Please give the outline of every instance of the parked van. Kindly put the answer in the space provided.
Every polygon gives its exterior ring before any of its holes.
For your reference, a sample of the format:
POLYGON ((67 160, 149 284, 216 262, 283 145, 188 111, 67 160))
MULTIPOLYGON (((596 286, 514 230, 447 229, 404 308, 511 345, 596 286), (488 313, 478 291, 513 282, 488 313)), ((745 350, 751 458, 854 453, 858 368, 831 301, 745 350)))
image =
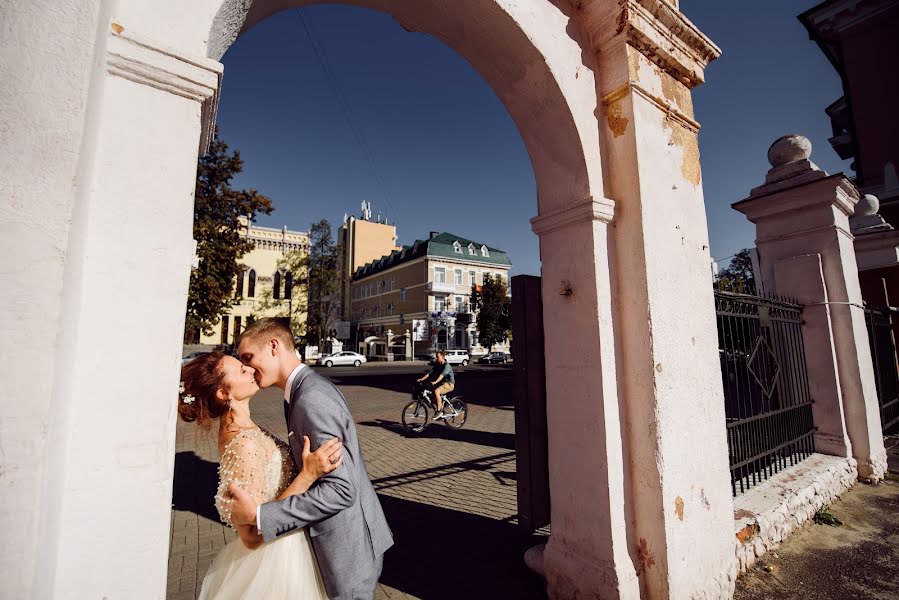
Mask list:
POLYGON ((465 366, 469 364, 470 360, 470 356, 468 350, 445 350, 445 355, 447 363, 454 365, 460 365, 465 366))

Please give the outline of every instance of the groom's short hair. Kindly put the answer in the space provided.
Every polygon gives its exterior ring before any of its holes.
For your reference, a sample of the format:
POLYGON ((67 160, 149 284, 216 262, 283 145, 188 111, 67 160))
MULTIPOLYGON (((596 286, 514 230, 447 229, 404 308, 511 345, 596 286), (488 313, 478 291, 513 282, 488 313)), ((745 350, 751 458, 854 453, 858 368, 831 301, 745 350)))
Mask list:
POLYGON ((240 337, 238 344, 244 340, 250 340, 254 342, 261 343, 267 342, 270 339, 276 338, 284 345, 287 350, 292 351, 296 348, 291 330, 279 319, 266 317, 255 321, 244 330, 240 337))

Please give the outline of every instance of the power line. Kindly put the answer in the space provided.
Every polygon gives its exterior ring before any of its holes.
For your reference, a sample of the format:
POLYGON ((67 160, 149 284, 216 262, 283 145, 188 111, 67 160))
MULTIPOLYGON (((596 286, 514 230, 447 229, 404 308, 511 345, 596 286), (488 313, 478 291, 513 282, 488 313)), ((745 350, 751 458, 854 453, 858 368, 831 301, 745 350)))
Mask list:
POLYGON ((397 212, 392 205, 387 188, 379 173, 372 155, 361 132, 353 120, 349 105, 341 89, 323 49, 315 38, 309 25, 299 9, 295 9, 295 13, 304 29, 319 63, 338 102, 348 125, 368 164, 374 179, 379 187, 388 207, 394 214, 394 223, 396 222, 397 212))

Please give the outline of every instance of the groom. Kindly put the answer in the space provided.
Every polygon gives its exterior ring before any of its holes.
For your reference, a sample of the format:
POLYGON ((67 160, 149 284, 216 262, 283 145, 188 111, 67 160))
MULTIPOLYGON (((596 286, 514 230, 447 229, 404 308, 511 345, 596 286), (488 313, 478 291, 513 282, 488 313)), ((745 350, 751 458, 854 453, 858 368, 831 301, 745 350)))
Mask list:
POLYGON ((373 600, 383 562, 383 554, 393 543, 392 535, 364 464, 354 423, 345 399, 335 386, 303 364, 295 352, 292 334, 288 327, 275 319, 263 318, 250 325, 241 336, 238 351, 241 362, 255 369, 256 381, 262 389, 274 385, 284 389, 285 408, 291 452, 296 464, 302 465, 301 454, 304 435, 309 437, 313 449, 335 436, 343 442, 343 466, 324 476, 305 493, 260 505, 247 493, 232 483, 229 490, 233 499, 232 520, 235 524, 251 524, 256 526, 265 542, 307 526, 318 564, 329 598, 334 599, 373 600))

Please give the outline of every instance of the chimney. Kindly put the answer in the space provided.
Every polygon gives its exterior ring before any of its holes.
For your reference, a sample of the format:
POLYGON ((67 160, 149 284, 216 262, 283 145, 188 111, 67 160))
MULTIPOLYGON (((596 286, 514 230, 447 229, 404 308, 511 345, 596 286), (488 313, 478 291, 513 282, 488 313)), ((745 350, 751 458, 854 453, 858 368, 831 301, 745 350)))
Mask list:
POLYGON ((434 231, 430 231, 430 233, 429 238, 432 239, 436 237, 439 233, 439 232, 434 231))

